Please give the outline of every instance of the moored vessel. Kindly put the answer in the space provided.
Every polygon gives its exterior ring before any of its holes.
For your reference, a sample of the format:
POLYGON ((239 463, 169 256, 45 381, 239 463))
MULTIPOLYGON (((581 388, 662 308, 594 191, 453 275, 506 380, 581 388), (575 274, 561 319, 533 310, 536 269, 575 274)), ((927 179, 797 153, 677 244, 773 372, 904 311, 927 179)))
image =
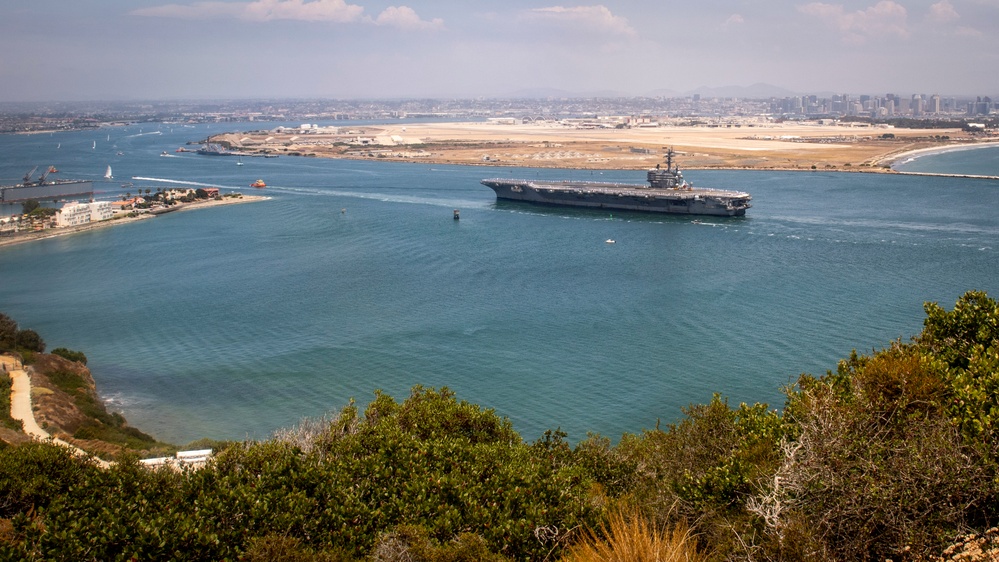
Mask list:
POLYGON ((92 181, 64 180, 48 181, 48 174, 58 172, 53 165, 36 180, 31 180, 37 166, 25 175, 21 184, 9 186, 0 186, 0 203, 12 203, 30 200, 56 200, 68 197, 85 196, 93 196, 93 185, 92 181))
POLYGON ((498 199, 522 201, 539 204, 675 214, 727 216, 744 216, 751 203, 751 194, 739 191, 705 188, 696 188, 686 182, 678 166, 673 163, 674 152, 671 147, 666 154, 666 167, 659 166, 646 172, 649 185, 602 182, 507 179, 485 179, 480 182, 493 189, 498 199))

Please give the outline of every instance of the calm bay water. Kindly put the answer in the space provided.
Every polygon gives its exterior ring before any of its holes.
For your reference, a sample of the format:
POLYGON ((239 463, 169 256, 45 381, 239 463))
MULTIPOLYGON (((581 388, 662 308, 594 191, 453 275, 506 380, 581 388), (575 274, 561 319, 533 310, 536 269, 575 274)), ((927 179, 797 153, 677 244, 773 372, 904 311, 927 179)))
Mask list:
POLYGON ((899 171, 954 174, 996 175, 999 170, 999 143, 973 148, 947 149, 915 156, 904 160, 895 166, 899 171))
MULTIPOLYGON (((497 203, 480 178, 501 176, 644 181, 644 173, 489 168, 289 158, 236 160, 173 154, 175 147, 214 132, 264 126, 228 124, 199 128, 136 126, 89 132, 0 137, 0 177, 14 182, 35 164, 55 164, 63 177, 98 179, 110 163, 118 180, 99 184, 108 199, 130 190, 171 186, 167 181, 131 180, 131 176, 207 184, 257 193, 246 185, 265 178, 269 201, 173 214, 93 232, 0 249, 0 310, 43 335, 50 346, 84 350, 102 394, 135 425, 165 440, 182 443, 198 438, 264 438, 274 429, 342 407, 351 397, 365 405, 379 388, 401 400, 413 385, 448 386, 463 398, 507 415, 526 439, 559 426, 577 440, 591 430, 615 438, 679 418, 681 407, 721 392, 733 401, 782 402, 779 388, 804 371, 820 375, 855 348, 863 353, 921 331, 924 300, 950 306, 966 290, 982 289, 999 296, 999 181, 816 172, 689 171, 686 175, 699 184, 750 191, 755 202, 747 217, 734 219, 662 217, 497 203)), ((982 149, 959 173, 999 174, 995 149, 982 149)))

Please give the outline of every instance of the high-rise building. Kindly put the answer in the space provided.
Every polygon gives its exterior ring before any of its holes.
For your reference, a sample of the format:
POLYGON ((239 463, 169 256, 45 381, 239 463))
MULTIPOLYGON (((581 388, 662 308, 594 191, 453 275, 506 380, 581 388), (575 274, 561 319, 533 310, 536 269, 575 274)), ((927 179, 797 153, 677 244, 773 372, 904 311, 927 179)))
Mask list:
POLYGON ((930 103, 928 108, 928 112, 934 114, 939 114, 942 112, 941 97, 937 94, 933 94, 930 99, 930 103))

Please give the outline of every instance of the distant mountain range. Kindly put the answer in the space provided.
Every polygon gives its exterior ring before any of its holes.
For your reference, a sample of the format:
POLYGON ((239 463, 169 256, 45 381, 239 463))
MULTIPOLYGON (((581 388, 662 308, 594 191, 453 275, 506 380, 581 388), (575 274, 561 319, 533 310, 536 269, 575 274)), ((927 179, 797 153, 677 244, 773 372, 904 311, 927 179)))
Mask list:
POLYGON ((797 95, 796 93, 790 90, 769 84, 761 83, 757 83, 749 86, 736 86, 736 85, 717 87, 712 87, 702 86, 690 91, 684 93, 684 96, 698 94, 702 97, 737 98, 754 98, 785 97, 797 95))

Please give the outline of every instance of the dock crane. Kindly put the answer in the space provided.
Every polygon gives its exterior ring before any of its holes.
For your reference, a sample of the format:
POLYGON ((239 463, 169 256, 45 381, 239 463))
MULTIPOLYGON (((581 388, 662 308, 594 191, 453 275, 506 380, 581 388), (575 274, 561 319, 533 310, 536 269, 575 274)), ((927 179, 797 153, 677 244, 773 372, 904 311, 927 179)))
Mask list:
POLYGON ((25 174, 25 175, 23 179, 23 184, 27 186, 30 182, 31 178, 35 172, 38 168, 38 166, 35 166, 35 167, 25 174))
POLYGON ((45 182, 48 176, 52 171, 54 167, 49 167, 39 178, 37 181, 37 185, 43 185, 45 182))

